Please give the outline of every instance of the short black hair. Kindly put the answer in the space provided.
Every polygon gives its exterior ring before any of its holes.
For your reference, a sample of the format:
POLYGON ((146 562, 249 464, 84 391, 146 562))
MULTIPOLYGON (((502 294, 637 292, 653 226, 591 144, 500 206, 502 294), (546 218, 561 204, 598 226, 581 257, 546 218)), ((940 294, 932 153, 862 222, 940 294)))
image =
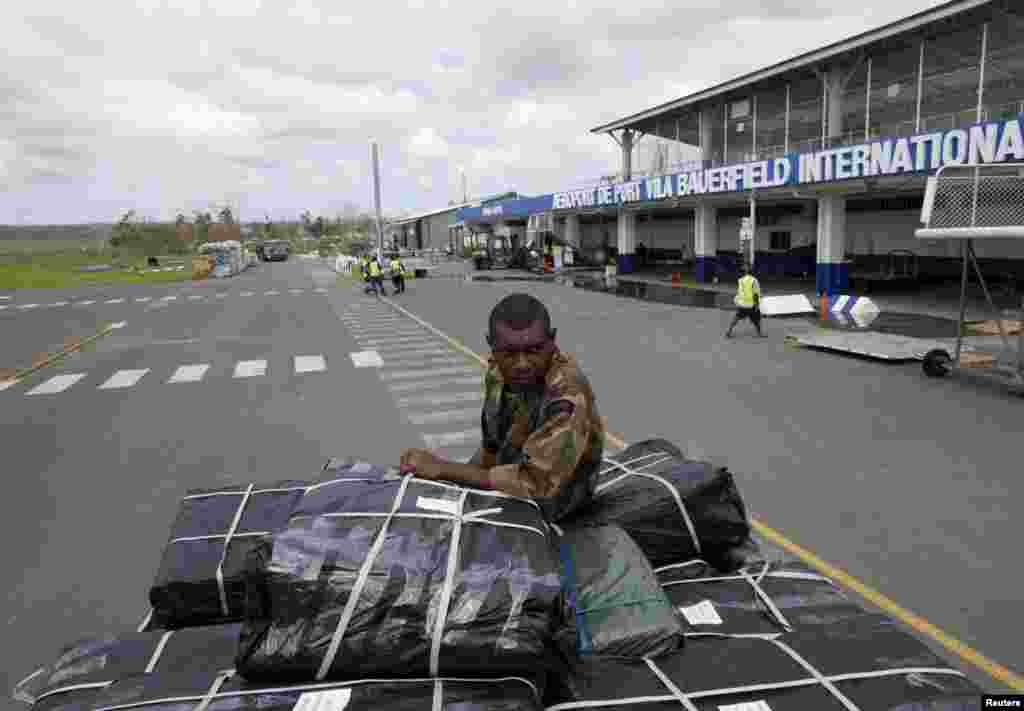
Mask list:
POLYGON ((516 330, 527 328, 538 321, 542 323, 546 334, 551 334, 551 322, 549 312, 542 302, 531 295, 524 293, 514 293, 504 298, 495 306, 490 315, 488 333, 491 340, 495 338, 496 322, 509 323, 516 330))

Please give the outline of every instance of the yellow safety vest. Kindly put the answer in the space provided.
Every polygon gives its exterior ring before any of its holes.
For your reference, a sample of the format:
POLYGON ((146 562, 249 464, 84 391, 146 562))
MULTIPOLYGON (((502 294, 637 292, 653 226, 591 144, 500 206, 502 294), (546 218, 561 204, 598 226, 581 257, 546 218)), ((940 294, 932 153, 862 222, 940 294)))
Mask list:
POLYGON ((740 278, 738 282, 738 288, 735 302, 737 306, 745 308, 752 308, 755 304, 755 294, 760 297, 760 289, 756 278, 751 275, 747 275, 740 278))
POLYGON ((403 271, 401 263, 398 259, 393 259, 390 263, 390 267, 393 273, 398 274, 403 271))
POLYGON ((380 276, 380 268, 379 264, 375 261, 370 261, 369 266, 369 272, 372 277, 380 276))

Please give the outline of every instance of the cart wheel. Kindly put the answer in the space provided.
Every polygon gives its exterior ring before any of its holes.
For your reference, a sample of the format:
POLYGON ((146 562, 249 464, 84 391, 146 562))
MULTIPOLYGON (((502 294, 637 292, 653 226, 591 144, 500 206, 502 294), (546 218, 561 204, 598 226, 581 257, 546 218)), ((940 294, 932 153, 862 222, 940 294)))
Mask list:
POLYGON ((922 367, 925 374, 930 377, 936 378, 945 376, 949 374, 951 370, 950 366, 953 360, 950 355, 945 349, 934 349, 925 354, 922 367))

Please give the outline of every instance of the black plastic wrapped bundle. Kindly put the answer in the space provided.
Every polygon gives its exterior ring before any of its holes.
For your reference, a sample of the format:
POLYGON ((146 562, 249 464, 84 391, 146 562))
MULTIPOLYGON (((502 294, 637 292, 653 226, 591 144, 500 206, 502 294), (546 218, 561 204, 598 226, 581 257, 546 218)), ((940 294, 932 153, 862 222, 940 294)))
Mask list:
POLYGON ((634 662, 596 658, 580 663, 569 681, 570 700, 549 706, 547 711, 600 708, 606 711, 655 711, 684 708, 702 711, 742 709, 752 711, 874 711, 878 709, 913 709, 917 711, 972 711, 979 708, 982 690, 883 615, 873 615, 782 636, 689 638, 685 650, 656 659, 634 662))
POLYGON ((559 542, 567 604, 566 624, 559 631, 560 646, 568 657, 594 655, 636 658, 655 656, 676 650, 683 643, 683 628, 647 559, 625 531, 616 525, 603 526, 569 526, 560 529, 559 542))
MULTIPOLYGON (((516 677, 473 679, 381 679, 313 684, 281 685, 252 684, 237 676, 211 674, 155 675, 125 679, 105 689, 95 701, 94 708, 108 708, 113 711, 121 708, 185 711, 237 711, 241 709, 258 709, 262 711, 416 711, 542 711, 537 688, 528 680, 516 677)), ((73 711, 86 711, 87 706, 73 711)))
POLYGON ((557 559, 543 515, 533 501, 385 472, 363 473, 337 466, 334 480, 310 488, 297 506, 286 530, 272 537, 251 557, 247 585, 247 618, 240 642, 236 668, 249 680, 301 681, 414 676, 528 675, 547 664, 561 595, 557 559))
POLYGON ((753 564, 732 572, 719 572, 703 561, 695 560, 656 569, 657 576, 669 598, 685 621, 690 633, 743 634, 767 634, 787 632, 814 626, 829 625, 841 620, 854 618, 868 614, 829 579, 800 562, 753 564))
POLYGON ((139 632, 85 639, 65 647, 56 661, 39 669, 17 685, 13 694, 15 699, 33 705, 37 711, 55 709, 70 705, 88 704, 105 688, 118 679, 140 674, 187 673, 232 669, 241 624, 229 624, 162 632, 139 632))
POLYGON ((750 530, 745 507, 732 476, 725 468, 680 457, 678 448, 663 440, 650 440, 631 446, 612 457, 606 457, 598 476, 594 499, 590 506, 572 520, 576 523, 618 524, 639 545, 654 567, 701 558, 721 568, 729 565, 730 551, 749 540, 750 530))
POLYGON ((191 489, 183 499, 162 556, 159 570, 148 595, 154 611, 150 627, 167 629, 241 621, 244 609, 244 593, 243 576, 246 557, 262 537, 279 530, 286 524, 291 511, 310 482, 289 480, 271 484, 247 484, 216 489, 191 489))

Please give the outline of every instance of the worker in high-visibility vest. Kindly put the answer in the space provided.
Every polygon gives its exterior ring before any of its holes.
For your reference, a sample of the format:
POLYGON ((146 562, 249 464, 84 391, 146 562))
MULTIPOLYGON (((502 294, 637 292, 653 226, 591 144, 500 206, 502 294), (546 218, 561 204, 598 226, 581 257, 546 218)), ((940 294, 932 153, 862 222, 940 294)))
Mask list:
POLYGON ((754 325, 760 338, 764 336, 761 330, 761 321, 760 302, 761 292, 758 280, 752 275, 750 267, 744 263, 741 269, 741 276, 738 281, 737 292, 734 301, 737 307, 736 313, 725 335, 726 338, 732 338, 732 332, 734 328, 741 320, 749 319, 754 325))
POLYGON ((368 269, 370 280, 375 292, 386 297, 387 294, 382 279, 382 271, 381 266, 376 256, 373 256, 368 263, 368 269))
POLYGON ((396 294, 404 293, 405 289, 404 266, 399 258, 398 254, 393 254, 390 261, 390 269, 394 288, 396 294))

